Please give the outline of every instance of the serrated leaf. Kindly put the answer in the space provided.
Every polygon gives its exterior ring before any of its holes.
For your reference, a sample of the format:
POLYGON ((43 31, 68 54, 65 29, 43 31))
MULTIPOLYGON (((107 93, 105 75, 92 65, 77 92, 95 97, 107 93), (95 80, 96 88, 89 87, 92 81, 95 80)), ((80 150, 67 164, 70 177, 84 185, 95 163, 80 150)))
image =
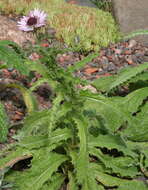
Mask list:
POLYGON ((28 188, 31 190, 39 190, 42 186, 45 183, 49 180, 50 180, 53 173, 56 172, 57 168, 64 162, 68 159, 66 156, 54 153, 48 152, 48 153, 43 149, 41 150, 39 154, 34 154, 32 162, 32 166, 28 171, 24 172, 16 182, 17 186, 17 188, 25 190, 28 190, 28 188), (21 183, 18 182, 21 181, 21 183))
POLYGON ((144 72, 139 74, 135 77, 129 80, 129 83, 136 83, 138 81, 148 81, 148 71, 147 70, 144 72))
POLYGON ((56 145, 57 143, 57 146, 60 141, 65 141, 70 138, 72 137, 72 132, 70 129, 64 128, 66 129, 58 129, 52 132, 51 136, 49 138, 48 135, 41 135, 29 136, 23 137, 23 138, 19 144, 21 146, 25 147, 29 149, 33 149, 34 148, 36 149, 42 147, 48 146, 48 148, 54 144, 56 145))
POLYGON ((148 118, 144 116, 143 118, 139 117, 141 118, 136 117, 138 118, 134 118, 134 117, 130 120, 127 128, 123 131, 123 135, 124 135, 129 139, 135 141, 141 142, 148 141, 148 118))
POLYGON ((16 53, 12 48, 7 47, 4 45, 0 45, 0 60, 5 62, 7 65, 7 67, 12 68, 14 68, 20 71, 22 74, 27 75, 29 74, 29 70, 25 64, 23 58, 22 60, 21 56, 16 53))
POLYGON ((0 45, 8 47, 13 47, 11 48, 15 49, 16 52, 21 55, 24 56, 24 53, 20 46, 16 43, 12 41, 6 40, 1 40, 0 43, 0 45))
POLYGON ((50 114, 50 110, 43 110, 41 111, 36 111, 31 113, 25 118, 24 122, 24 126, 21 131, 19 135, 19 138, 22 138, 24 136, 28 136, 26 135, 30 136, 32 134, 36 133, 36 130, 37 132, 42 125, 42 132, 46 132, 47 134, 47 124, 48 118, 50 114))
POLYGON ((92 147, 99 147, 104 148, 104 147, 110 150, 113 149, 117 149, 120 153, 120 151, 124 153, 126 155, 132 156, 134 158, 138 156, 127 146, 125 141, 123 141, 123 139, 118 135, 114 136, 116 135, 100 135, 97 137, 95 137, 91 135, 89 137, 89 145, 90 149, 92 147))
POLYGON ((116 132, 120 127, 126 120, 128 116, 129 115, 125 115, 125 113, 120 109, 122 108, 115 103, 106 98, 103 98, 99 96, 97 97, 99 98, 95 97, 95 98, 90 96, 86 96, 85 109, 87 110, 91 110, 96 111, 97 114, 102 116, 105 122, 104 123, 105 127, 112 133, 116 132))
POLYGON ((127 111, 131 113, 133 113, 137 111, 138 111, 139 106, 141 106, 144 100, 147 98, 148 94, 148 87, 144 87, 146 88, 141 88, 129 94, 124 98, 122 104, 121 102, 121 106, 124 106, 127 111))
MULTIPOLYGON (((120 177, 132 177, 132 178, 136 176, 137 174, 138 176, 138 171, 136 165, 136 160, 132 159, 134 158, 128 157, 114 157, 107 155, 103 154, 99 149, 95 148, 91 148, 89 151, 91 155, 93 155, 99 159, 105 166, 107 169, 111 169, 111 172, 107 172, 109 173, 113 173, 120 177)), ((138 164, 138 159, 137 162, 138 164)))
POLYGON ((74 118, 74 120, 78 129, 78 136, 80 140, 80 149, 78 155, 78 157, 76 163, 77 179, 80 184, 85 184, 87 180, 88 176, 86 175, 88 175, 87 171, 88 173, 88 165, 89 161, 88 152, 87 145, 88 147, 87 140, 87 132, 88 128, 87 130, 88 125, 86 121, 85 121, 83 117, 79 117, 81 118, 74 118))
POLYGON ((129 190, 140 190, 138 189, 143 190, 147 190, 148 188, 148 186, 141 181, 135 181, 135 179, 132 183, 132 180, 129 184, 128 182, 119 186, 118 190, 126 190, 124 189, 129 190))
POLYGON ((110 76, 102 77, 93 81, 92 84, 97 90, 105 92, 108 91, 109 88, 112 83, 113 82, 114 82, 117 77, 116 75, 114 75, 110 76))
POLYGON ((65 177, 62 175, 58 173, 55 174, 51 177, 49 182, 45 183, 40 189, 41 190, 48 190, 46 189, 55 190, 59 190, 61 186, 64 181, 65 177))
POLYGON ((1 157, 0 162, 0 170, 2 170, 8 167, 12 167, 13 165, 19 161, 24 159, 28 157, 31 157, 31 152, 29 150, 17 148, 16 151, 14 148, 12 151, 8 152, 5 153, 7 153, 6 155, 8 156, 3 156, 5 155, 4 153, 0 154, 0 159, 1 157))
POLYGON ((42 75, 43 77, 48 79, 49 75, 49 72, 46 66, 43 64, 37 62, 29 61, 27 60, 25 63, 28 68, 29 66, 30 71, 35 71, 42 75))
POLYGON ((148 63, 144 63, 140 65, 135 67, 128 68, 128 70, 126 70, 120 73, 115 81, 113 82, 112 83, 109 88, 109 92, 110 91, 114 88, 127 81, 133 77, 134 77, 138 74, 146 70, 147 68, 148 70, 148 63))
POLYGON ((98 171, 96 171, 96 174, 95 174, 98 181, 105 186, 110 187, 114 187, 118 186, 118 189, 123 190, 123 188, 123 187, 127 187, 128 188, 124 188, 124 190, 126 189, 127 190, 132 190, 132 189, 134 190, 136 187, 136 190, 139 190, 139 187, 141 187, 140 190, 142 187, 142 190, 146 190, 147 188, 147 184, 146 186, 143 182, 136 180, 128 180, 115 177, 112 176, 98 171))

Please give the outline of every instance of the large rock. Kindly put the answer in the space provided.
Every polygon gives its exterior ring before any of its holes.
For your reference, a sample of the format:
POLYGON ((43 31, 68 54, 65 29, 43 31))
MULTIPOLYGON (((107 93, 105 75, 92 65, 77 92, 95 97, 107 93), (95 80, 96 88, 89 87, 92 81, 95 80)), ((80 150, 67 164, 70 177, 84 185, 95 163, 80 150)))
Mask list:
MULTIPOLYGON (((112 0, 113 4, 113 6, 114 14, 118 23, 120 27, 121 32, 127 34, 133 32, 133 31, 142 30, 148 29, 148 0, 112 0)), ((148 35, 143 35, 141 36, 135 37, 140 41, 147 44, 148 42, 148 35)))
POLYGON ((9 40, 15 42, 19 45, 22 46, 25 42, 30 41, 32 43, 34 43, 34 39, 31 33, 29 33, 23 32, 18 29, 16 21, 13 20, 5 16, 0 15, 0 24, 1 22, 0 31, 0 40, 9 40))
POLYGON ((77 4, 81 6, 95 7, 96 7, 94 3, 93 4, 91 0, 66 0, 66 2, 71 3, 77 4))

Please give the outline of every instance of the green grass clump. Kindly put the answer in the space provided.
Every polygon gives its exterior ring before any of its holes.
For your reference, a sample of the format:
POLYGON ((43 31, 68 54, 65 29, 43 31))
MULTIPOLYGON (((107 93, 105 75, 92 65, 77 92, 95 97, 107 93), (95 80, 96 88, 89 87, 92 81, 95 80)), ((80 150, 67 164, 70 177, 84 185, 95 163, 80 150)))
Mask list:
POLYGON ((69 46, 75 48, 87 51, 95 50, 99 50, 100 47, 106 47, 109 43, 114 42, 119 39, 119 34, 118 29, 113 18, 110 13, 98 9, 86 7, 81 7, 76 5, 72 5, 64 2, 64 0, 36 0, 7 0, 4 4, 3 0, 0 0, 0 6, 2 11, 8 13, 12 12, 18 14, 22 14, 26 13, 30 10, 37 7, 42 9, 48 13, 48 22, 50 26, 55 28, 57 32, 56 31, 56 36, 60 41, 64 42, 69 46))
POLYGON ((98 8, 103 10, 106 11, 111 12, 112 10, 112 1, 110 0, 89 0, 93 2, 91 3, 94 3, 98 8))

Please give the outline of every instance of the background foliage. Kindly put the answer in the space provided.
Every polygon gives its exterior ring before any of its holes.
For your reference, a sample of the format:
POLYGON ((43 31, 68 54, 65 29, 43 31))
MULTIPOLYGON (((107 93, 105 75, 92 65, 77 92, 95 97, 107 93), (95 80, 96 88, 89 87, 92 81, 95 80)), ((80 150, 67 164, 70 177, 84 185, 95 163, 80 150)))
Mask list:
POLYGON ((65 43, 69 46, 75 48, 79 50, 87 51, 94 50, 99 50, 102 46, 106 47, 110 42, 114 42, 118 40, 120 36, 118 29, 112 16, 109 12, 105 12, 101 10, 95 8, 83 7, 66 3, 64 0, 16 0, 18 1, 12 0, 0 0, 0 9, 6 13, 22 14, 26 14, 30 10, 35 9, 33 8, 38 8, 42 9, 48 13, 48 22, 49 26, 56 29, 56 37, 61 41, 65 43))

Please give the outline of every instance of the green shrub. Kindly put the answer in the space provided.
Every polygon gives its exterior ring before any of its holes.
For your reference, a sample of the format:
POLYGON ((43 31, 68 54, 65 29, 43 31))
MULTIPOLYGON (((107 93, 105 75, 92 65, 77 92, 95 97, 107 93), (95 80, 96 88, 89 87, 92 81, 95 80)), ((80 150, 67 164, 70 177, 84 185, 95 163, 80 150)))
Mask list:
MULTIPOLYGON (((41 60, 42 64, 30 61, 28 69, 41 73, 43 77, 36 82, 29 91, 33 91, 37 87, 46 81, 52 88, 55 95, 52 100, 52 108, 41 111, 36 111, 32 110, 26 117, 24 121, 23 127, 17 136, 18 143, 0 152, 0 172, 9 167, 9 171, 5 175, 5 179, 13 184, 13 189, 34 190, 59 190, 62 186, 72 190, 95 190, 108 188, 120 190, 146 190, 148 185, 137 179, 138 176, 143 177, 148 177, 147 169, 148 167, 148 125, 147 112, 148 104, 147 100, 148 92, 148 62, 138 67, 126 69, 106 83, 107 85, 105 90, 106 94, 96 94, 76 88, 77 85, 83 82, 70 74, 77 68, 71 65, 71 69, 65 70, 57 66, 54 58, 57 53, 49 48, 39 48, 38 51, 42 56, 41 60), (20 160, 31 159, 28 168, 22 171, 17 171, 13 170, 12 166, 20 161, 20 160), (119 96, 117 90, 125 85, 129 89, 129 93, 124 96, 119 96)), ((99 84, 99 79, 93 83, 100 91, 99 84)), ((85 63, 79 63, 79 67, 85 63)))

